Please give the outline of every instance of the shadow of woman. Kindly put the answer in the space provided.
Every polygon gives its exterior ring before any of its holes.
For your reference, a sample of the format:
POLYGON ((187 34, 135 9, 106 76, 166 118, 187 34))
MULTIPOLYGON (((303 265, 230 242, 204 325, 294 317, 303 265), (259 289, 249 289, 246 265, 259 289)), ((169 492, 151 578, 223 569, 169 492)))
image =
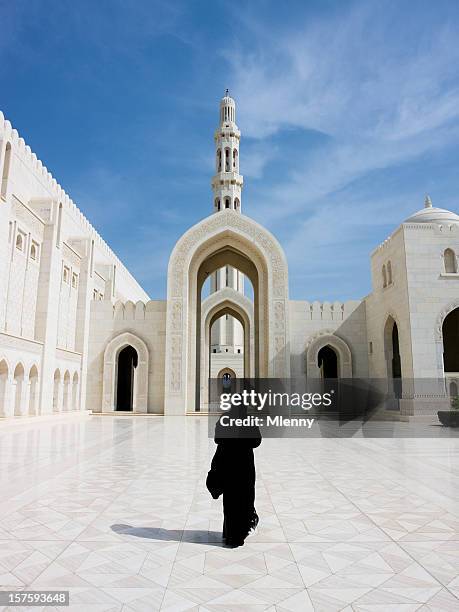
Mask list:
POLYGON ((205 544, 215 546, 223 546, 222 537, 221 532, 198 530, 177 529, 171 530, 158 527, 135 527, 123 524, 115 524, 110 527, 114 532, 121 535, 125 535, 161 541, 169 541, 184 542, 200 544, 205 544))

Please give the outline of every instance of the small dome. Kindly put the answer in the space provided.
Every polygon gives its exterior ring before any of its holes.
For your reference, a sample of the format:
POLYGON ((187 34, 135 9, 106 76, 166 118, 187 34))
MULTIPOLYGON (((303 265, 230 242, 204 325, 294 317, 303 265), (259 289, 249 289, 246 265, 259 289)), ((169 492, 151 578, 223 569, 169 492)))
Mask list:
POLYGON ((424 208, 423 208, 412 215, 403 222, 407 223, 459 223, 459 215, 451 211, 441 208, 433 207, 430 199, 427 195, 425 202, 424 208))

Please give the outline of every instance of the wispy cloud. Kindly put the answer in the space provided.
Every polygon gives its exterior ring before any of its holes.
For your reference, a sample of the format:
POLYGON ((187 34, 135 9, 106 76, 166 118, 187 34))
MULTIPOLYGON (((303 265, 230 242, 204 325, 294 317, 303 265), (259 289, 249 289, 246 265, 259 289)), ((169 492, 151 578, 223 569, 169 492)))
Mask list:
MULTIPOLYGON (((241 43, 238 49, 226 55, 231 66, 243 133, 259 141, 261 151, 264 143, 292 128, 319 134, 319 142, 312 148, 306 145, 283 150, 282 155, 288 155, 290 166, 283 176, 257 187, 251 214, 282 233, 282 222, 294 224, 286 245, 294 278, 304 276, 305 260, 325 247, 337 251, 344 232, 346 236, 345 254, 340 250, 339 260, 362 258, 361 227, 393 219, 394 226, 403 221, 403 215, 423 205, 418 198, 423 185, 413 186, 402 203, 397 195, 373 192, 363 208, 361 198, 354 197, 348 186, 376 172, 396 168, 456 143, 459 133, 459 81, 456 68, 459 62, 458 23, 446 20, 413 14, 405 33, 396 23, 403 18, 397 4, 357 3, 352 9, 329 18, 299 21, 275 37, 262 24, 245 15, 244 25, 250 32, 250 47, 241 43), (336 196, 342 191, 344 202, 336 196)), ((326 263, 319 258, 314 264, 325 273, 326 263)), ((347 272, 346 277, 349 284, 353 279, 347 272)))

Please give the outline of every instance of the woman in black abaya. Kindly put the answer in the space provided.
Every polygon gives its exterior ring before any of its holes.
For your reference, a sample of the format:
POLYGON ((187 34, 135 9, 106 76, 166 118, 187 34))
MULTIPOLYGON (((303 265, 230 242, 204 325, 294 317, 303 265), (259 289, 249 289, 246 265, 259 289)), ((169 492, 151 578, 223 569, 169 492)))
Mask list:
MULTIPOLYGON (((255 469, 253 449, 259 446, 261 442, 261 435, 258 427, 252 427, 222 426, 220 417, 215 429, 215 441, 218 446, 212 461, 211 468, 207 480, 207 486, 213 497, 218 498, 223 492, 223 509, 224 513, 223 534, 223 539, 226 545, 233 547, 242 546, 250 531, 256 527, 259 519, 254 507, 255 495, 255 469)), ((247 416, 247 409, 243 407, 233 407, 224 416, 228 418, 243 418, 247 416)))

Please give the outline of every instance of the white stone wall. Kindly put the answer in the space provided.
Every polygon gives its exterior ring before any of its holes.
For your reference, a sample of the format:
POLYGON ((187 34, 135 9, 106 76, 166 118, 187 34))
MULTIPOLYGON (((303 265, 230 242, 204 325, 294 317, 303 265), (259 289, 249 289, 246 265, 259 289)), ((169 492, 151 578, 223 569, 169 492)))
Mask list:
POLYGON ((402 225, 405 243, 407 275, 409 294, 410 325, 412 332, 412 349, 413 373, 416 378, 432 378, 443 377, 443 368, 441 327, 444 318, 448 312, 459 305, 459 274, 445 274, 444 261, 443 257, 445 249, 452 248, 457 255, 459 251, 459 226, 454 224, 407 224, 402 225))
POLYGON ((165 385, 164 376, 165 352, 166 301, 130 302, 124 303, 118 302, 113 306, 109 300, 91 302, 91 318, 89 336, 88 380, 87 391, 87 407, 95 412, 100 412, 103 404, 102 396, 104 372, 104 352, 109 342, 118 336, 126 332, 133 334, 147 345, 149 361, 148 386, 148 412, 162 414, 164 410, 164 389, 165 385))
POLYGON ((389 350, 384 332, 388 317, 392 317, 396 322, 398 326, 402 376, 411 379, 413 375, 413 368, 411 350, 410 306, 408 296, 409 289, 408 285, 406 263, 404 230, 400 227, 383 243, 372 252, 371 259, 372 292, 366 299, 368 342, 372 344, 372 351, 369 355, 369 371, 370 377, 379 378, 385 378, 391 375, 387 354, 389 350), (391 262, 392 282, 384 286, 382 268, 386 265, 391 262))
POLYGON ((335 335, 346 343, 351 351, 352 359, 352 372, 354 377, 366 377, 368 373, 368 364, 365 309, 365 301, 353 301, 329 303, 298 301, 291 300, 290 306, 291 376, 301 378, 307 374, 306 355, 308 345, 317 337, 321 335, 335 335))
POLYGON ((63 410, 66 393, 77 392, 78 397, 67 401, 67 409, 83 409, 85 405, 88 337, 91 300, 104 298, 113 301, 117 299, 148 300, 147 295, 24 141, 0 112, 0 177, 8 165, 4 162, 9 157, 9 169, 6 179, 1 182, 0 207, 0 416, 29 413, 29 389, 35 400, 33 414, 45 414, 63 410), (64 266, 68 271, 67 282, 63 281, 64 266), (29 386, 29 373, 33 379, 29 386))

